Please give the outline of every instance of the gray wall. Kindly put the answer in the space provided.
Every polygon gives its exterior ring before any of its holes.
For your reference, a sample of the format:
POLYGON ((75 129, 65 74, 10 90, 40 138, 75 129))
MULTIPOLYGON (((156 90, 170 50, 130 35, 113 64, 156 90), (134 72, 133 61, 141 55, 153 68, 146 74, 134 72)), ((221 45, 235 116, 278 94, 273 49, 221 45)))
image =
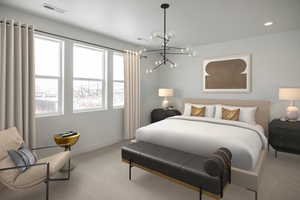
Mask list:
POLYGON ((147 125, 150 121, 150 114, 153 108, 157 108, 159 105, 160 98, 158 97, 159 79, 159 73, 146 74, 145 72, 147 68, 153 67, 153 63, 155 62, 155 57, 151 57, 153 58, 146 58, 148 59, 142 58, 141 61, 141 80, 142 78, 141 87, 141 126, 143 126, 147 125))
MULTIPOLYGON (((65 66, 65 98, 64 102, 65 106, 65 114, 60 116, 37 118, 37 145, 48 145, 53 144, 53 135, 62 131, 69 130, 78 130, 81 134, 80 142, 75 146, 74 151, 77 153, 88 151, 115 143, 123 139, 123 109, 112 109, 110 106, 107 110, 91 112, 72 113, 72 66, 70 62, 69 63, 71 55, 67 51, 65 66)), ((35 28, 50 32, 64 35, 91 42, 93 42, 121 49, 133 49, 137 48, 136 46, 120 41, 75 27, 60 23, 27 13, 23 11, 0 5, 0 17, 5 17, 17 20, 26 23, 35 25, 35 28)), ((149 111, 154 107, 152 99, 156 99, 153 95, 157 84, 158 74, 147 78, 143 72, 142 77, 142 114, 142 124, 147 124, 149 120, 149 111)), ((65 44, 66 48, 71 48, 71 41, 66 41, 65 44)), ((108 76, 111 76, 111 67, 108 65, 108 76)), ((142 64, 146 66, 149 60, 142 60, 142 64)), ((110 83, 108 91, 112 90, 110 83)), ((111 95, 109 95, 108 101, 111 101, 111 95)))
POLYGON ((300 87, 300 29, 299 31, 287 32, 265 36, 256 37, 228 42, 195 47, 198 53, 198 57, 178 57, 174 60, 180 65, 176 70, 166 69, 160 71, 159 79, 160 87, 174 88, 176 92, 176 96, 173 100, 179 107, 181 98, 200 98, 253 99, 269 100, 272 101, 272 118, 281 116, 284 112, 286 106, 289 102, 283 102, 278 100, 278 88, 283 87, 300 87), (252 92, 247 94, 210 94, 202 92, 202 62, 204 58, 219 57, 241 54, 250 54, 252 55, 252 92))

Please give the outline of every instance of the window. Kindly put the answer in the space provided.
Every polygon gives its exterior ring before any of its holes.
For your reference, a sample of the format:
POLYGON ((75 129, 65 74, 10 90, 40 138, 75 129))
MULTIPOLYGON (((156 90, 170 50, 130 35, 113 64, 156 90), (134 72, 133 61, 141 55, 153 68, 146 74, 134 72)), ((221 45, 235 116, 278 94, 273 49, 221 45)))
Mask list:
POLYGON ((104 50, 96 48, 90 46, 86 46, 79 44, 74 44, 73 49, 73 110, 76 111, 92 110, 99 109, 104 109, 105 107, 106 87, 105 89, 106 84, 105 79, 106 53, 104 50))
POLYGON ((42 115, 63 114, 62 92, 63 94, 63 83, 62 77, 63 71, 63 53, 64 45, 63 41, 53 38, 47 37, 40 35, 34 35, 35 49, 35 74, 36 86, 35 90, 36 110, 36 115, 42 115))
POLYGON ((123 55, 118 53, 114 53, 113 56, 113 107, 123 107, 124 105, 124 57, 123 55))

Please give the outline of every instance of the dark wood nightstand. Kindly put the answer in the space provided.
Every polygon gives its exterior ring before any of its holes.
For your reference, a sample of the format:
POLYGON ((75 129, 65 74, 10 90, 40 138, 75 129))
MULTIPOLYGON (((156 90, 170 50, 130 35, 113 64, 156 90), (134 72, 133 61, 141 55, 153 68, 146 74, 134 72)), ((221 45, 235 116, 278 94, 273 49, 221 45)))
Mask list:
POLYGON ((172 116, 181 115, 181 112, 175 109, 165 109, 160 108, 152 110, 151 115, 151 123, 153 123, 167 118, 172 116))
POLYGON ((268 148, 270 144, 275 150, 275 156, 277 159, 277 151, 290 153, 299 154, 300 154, 300 121, 295 122, 283 121, 282 121, 278 119, 274 119, 269 125, 269 126, 268 148))

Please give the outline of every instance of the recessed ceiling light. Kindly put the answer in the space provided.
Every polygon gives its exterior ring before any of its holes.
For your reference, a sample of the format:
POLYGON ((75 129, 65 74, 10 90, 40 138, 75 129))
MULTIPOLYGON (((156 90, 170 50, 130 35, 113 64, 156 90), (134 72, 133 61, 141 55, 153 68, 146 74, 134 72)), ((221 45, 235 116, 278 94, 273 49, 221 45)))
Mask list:
POLYGON ((267 22, 266 23, 265 21, 264 26, 269 26, 273 25, 273 22, 271 21, 267 22))

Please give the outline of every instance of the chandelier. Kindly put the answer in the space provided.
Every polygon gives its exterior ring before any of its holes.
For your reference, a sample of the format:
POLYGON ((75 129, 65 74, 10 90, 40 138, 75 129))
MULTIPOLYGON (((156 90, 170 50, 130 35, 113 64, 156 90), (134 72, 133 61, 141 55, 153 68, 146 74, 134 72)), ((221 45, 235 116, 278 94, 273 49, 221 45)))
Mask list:
MULTIPOLYGON (((170 46, 169 44, 171 40, 175 36, 174 32, 167 32, 166 15, 166 11, 169 7, 170 5, 166 3, 160 5, 163 10, 164 14, 164 29, 163 33, 160 33, 156 32, 152 34, 151 33, 150 40, 152 40, 156 39, 160 40, 161 46, 159 49, 146 49, 139 51, 139 53, 142 57, 146 57, 155 55, 159 55, 159 60, 155 61, 154 66, 146 69, 146 74, 151 73, 159 69, 163 66, 168 66, 171 68, 176 68, 177 64, 171 60, 168 56, 174 55, 178 55, 195 56, 196 52, 192 51, 192 49, 187 47, 182 47, 170 46)), ((142 37, 137 39, 142 40, 142 37)))

